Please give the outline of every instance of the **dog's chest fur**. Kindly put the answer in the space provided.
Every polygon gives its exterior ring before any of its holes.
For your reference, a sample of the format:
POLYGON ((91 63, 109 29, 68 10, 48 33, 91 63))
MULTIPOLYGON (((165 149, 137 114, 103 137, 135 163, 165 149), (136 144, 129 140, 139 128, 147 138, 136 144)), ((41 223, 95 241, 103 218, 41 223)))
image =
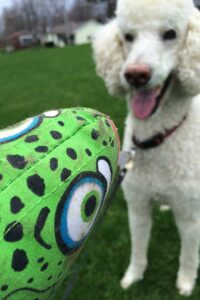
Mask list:
MULTIPOLYGON (((164 143, 156 148, 148 150, 143 150, 137 149, 135 159, 135 167, 128 176, 128 181, 130 181, 137 190, 139 187, 149 192, 150 197, 155 197, 155 195, 160 195, 166 198, 175 198, 178 194, 181 198, 185 195, 189 195, 193 198, 199 198, 199 204, 200 202, 200 99, 198 97, 194 99, 183 125, 174 132, 170 137, 166 139, 164 143)), ((126 149, 132 145, 132 136, 135 132, 129 128, 126 127, 124 143, 124 148, 126 149)), ((126 126, 130 126, 129 121, 126 126)))

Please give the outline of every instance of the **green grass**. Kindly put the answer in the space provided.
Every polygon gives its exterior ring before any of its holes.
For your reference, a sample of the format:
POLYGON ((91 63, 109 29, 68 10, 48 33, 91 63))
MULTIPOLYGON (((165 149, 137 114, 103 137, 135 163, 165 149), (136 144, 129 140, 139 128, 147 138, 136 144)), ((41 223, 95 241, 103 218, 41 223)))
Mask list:
MULTIPOLYGON (((0 128, 19 121, 31 115, 37 114, 49 109, 76 106, 84 106, 91 107, 111 115, 117 125, 122 136, 126 107, 125 102, 109 96, 101 80, 96 77, 94 65, 91 58, 91 52, 89 46, 83 46, 64 49, 48 50, 31 50, 8 55, 1 55, 0 60, 0 128)), ((119 191, 104 221, 88 241, 84 251, 80 256, 75 266, 79 270, 77 279, 68 300, 174 300, 183 299, 176 293, 175 284, 176 273, 178 266, 179 240, 171 213, 161 214, 155 208, 154 215, 154 225, 149 253, 149 267, 144 280, 125 292, 120 289, 119 282, 128 263, 130 243, 128 230, 126 206, 121 192, 119 191)), ((199 300, 200 294, 200 280, 191 300, 199 300)), ((54 300, 61 300, 63 285, 54 300)))

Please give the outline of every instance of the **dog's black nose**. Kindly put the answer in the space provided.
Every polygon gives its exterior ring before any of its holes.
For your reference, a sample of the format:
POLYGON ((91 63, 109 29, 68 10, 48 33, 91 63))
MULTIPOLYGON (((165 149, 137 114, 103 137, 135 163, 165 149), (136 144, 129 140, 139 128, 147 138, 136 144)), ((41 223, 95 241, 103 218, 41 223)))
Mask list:
POLYGON ((124 75, 128 83, 132 86, 137 88, 140 87, 144 86, 150 81, 151 77, 151 70, 147 65, 143 64, 132 64, 134 65, 129 65, 125 71, 124 75))

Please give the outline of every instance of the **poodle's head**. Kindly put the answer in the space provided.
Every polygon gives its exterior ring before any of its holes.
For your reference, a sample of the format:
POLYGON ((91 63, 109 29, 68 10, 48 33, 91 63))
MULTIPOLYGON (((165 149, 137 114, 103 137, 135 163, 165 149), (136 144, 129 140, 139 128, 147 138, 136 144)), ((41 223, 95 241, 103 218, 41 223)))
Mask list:
POLYGON ((119 94, 119 92, 128 95, 130 105, 135 117, 142 120, 146 119, 155 113, 162 103, 168 99, 175 86, 181 85, 185 92, 192 95, 199 93, 200 89, 195 77, 198 69, 200 57, 200 43, 196 39, 200 40, 200 14, 195 8, 192 0, 118 0, 116 15, 116 19, 102 29, 98 34, 94 42, 94 49, 98 72, 104 79, 111 93, 119 94))

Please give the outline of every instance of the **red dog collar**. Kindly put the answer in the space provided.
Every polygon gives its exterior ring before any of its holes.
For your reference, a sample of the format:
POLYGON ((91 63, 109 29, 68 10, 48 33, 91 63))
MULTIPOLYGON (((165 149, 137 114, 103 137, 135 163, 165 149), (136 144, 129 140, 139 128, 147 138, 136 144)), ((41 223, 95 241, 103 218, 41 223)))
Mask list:
POLYGON ((148 139, 144 141, 139 141, 134 135, 132 139, 132 140, 135 146, 143 150, 149 150, 149 149, 157 147, 164 143, 165 139, 172 135, 183 123, 186 119, 186 115, 185 115, 179 124, 174 127, 170 129, 166 129, 165 132, 166 133, 159 133, 148 139))

